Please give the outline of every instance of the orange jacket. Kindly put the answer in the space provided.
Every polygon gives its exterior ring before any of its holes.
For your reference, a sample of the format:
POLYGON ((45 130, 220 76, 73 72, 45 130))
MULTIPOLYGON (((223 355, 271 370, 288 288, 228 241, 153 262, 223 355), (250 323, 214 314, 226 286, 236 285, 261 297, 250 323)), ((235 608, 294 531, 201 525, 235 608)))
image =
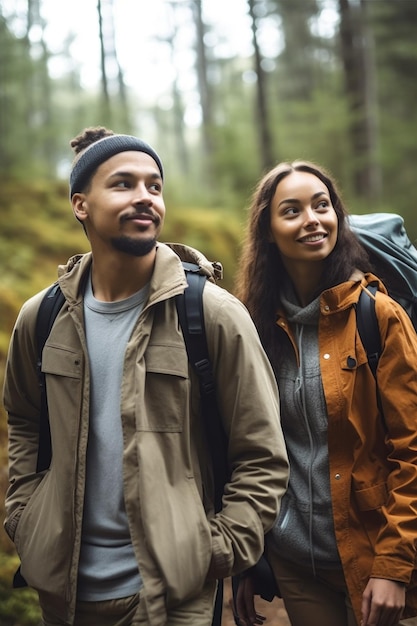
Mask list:
MULTIPOLYGON (((367 356, 357 329, 355 307, 362 289, 375 280, 375 276, 368 274, 358 280, 350 280, 324 292, 320 300, 319 344, 321 373, 328 414, 328 437, 330 480, 336 538, 348 589, 357 618, 360 624, 362 595, 370 576, 404 582, 407 586, 405 618, 417 615, 417 573, 416 569, 417 527, 417 334, 402 307, 390 298, 380 282, 376 300, 376 311, 380 328, 382 351, 377 372, 378 388, 384 416, 379 413, 375 380, 367 363, 367 356)), ((279 317, 277 323, 288 335, 297 351, 293 336, 284 317, 279 317)))

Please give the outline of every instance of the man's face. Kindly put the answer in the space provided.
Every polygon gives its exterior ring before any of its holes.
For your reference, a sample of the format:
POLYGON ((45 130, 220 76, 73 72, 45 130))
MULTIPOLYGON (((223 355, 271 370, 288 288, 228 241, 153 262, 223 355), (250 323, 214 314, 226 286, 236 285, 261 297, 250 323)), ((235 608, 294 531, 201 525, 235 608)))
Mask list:
POLYGON ((161 231, 165 215, 165 207, 162 194, 162 177, 156 162, 146 153, 135 151, 118 153, 100 165, 92 178, 88 191, 84 193, 74 194, 72 202, 75 215, 84 225, 93 251, 111 249, 135 256, 143 256, 152 250, 161 231))

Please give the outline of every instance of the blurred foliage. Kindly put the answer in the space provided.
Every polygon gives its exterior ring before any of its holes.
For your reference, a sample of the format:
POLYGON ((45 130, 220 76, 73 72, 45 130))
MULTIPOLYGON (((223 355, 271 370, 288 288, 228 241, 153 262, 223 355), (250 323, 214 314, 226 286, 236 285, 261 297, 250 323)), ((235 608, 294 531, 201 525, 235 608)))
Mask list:
POLYGON ((27 588, 19 589, 11 593, 10 590, 11 581, 18 566, 19 562, 17 557, 11 557, 0 552, 0 624, 3 626, 42 626, 41 617, 37 599, 37 594, 32 590, 27 588))

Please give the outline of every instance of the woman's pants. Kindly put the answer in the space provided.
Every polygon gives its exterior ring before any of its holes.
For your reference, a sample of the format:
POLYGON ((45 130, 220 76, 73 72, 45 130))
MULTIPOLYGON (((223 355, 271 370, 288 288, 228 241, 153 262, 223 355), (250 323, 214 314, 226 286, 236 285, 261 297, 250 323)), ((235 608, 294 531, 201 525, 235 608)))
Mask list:
MULTIPOLYGON (((353 626, 358 626, 350 600, 342 570, 317 570, 314 577, 310 569, 301 567, 284 561, 271 551, 268 555, 268 559, 279 583, 279 586, 287 613, 292 626, 353 626)), ((399 621, 399 626, 417 626, 417 616, 399 621)))

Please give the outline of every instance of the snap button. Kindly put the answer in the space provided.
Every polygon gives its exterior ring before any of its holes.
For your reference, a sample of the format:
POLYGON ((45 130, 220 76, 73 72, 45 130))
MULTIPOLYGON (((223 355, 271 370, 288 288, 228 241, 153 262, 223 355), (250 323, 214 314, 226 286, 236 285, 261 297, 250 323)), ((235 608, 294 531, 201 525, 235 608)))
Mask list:
POLYGON ((338 472, 335 476, 336 481, 337 480, 340 480, 341 478, 341 476, 338 472))
POLYGON ((326 360, 330 359, 330 354, 326 353, 323 355, 324 360, 325 359, 326 360))

